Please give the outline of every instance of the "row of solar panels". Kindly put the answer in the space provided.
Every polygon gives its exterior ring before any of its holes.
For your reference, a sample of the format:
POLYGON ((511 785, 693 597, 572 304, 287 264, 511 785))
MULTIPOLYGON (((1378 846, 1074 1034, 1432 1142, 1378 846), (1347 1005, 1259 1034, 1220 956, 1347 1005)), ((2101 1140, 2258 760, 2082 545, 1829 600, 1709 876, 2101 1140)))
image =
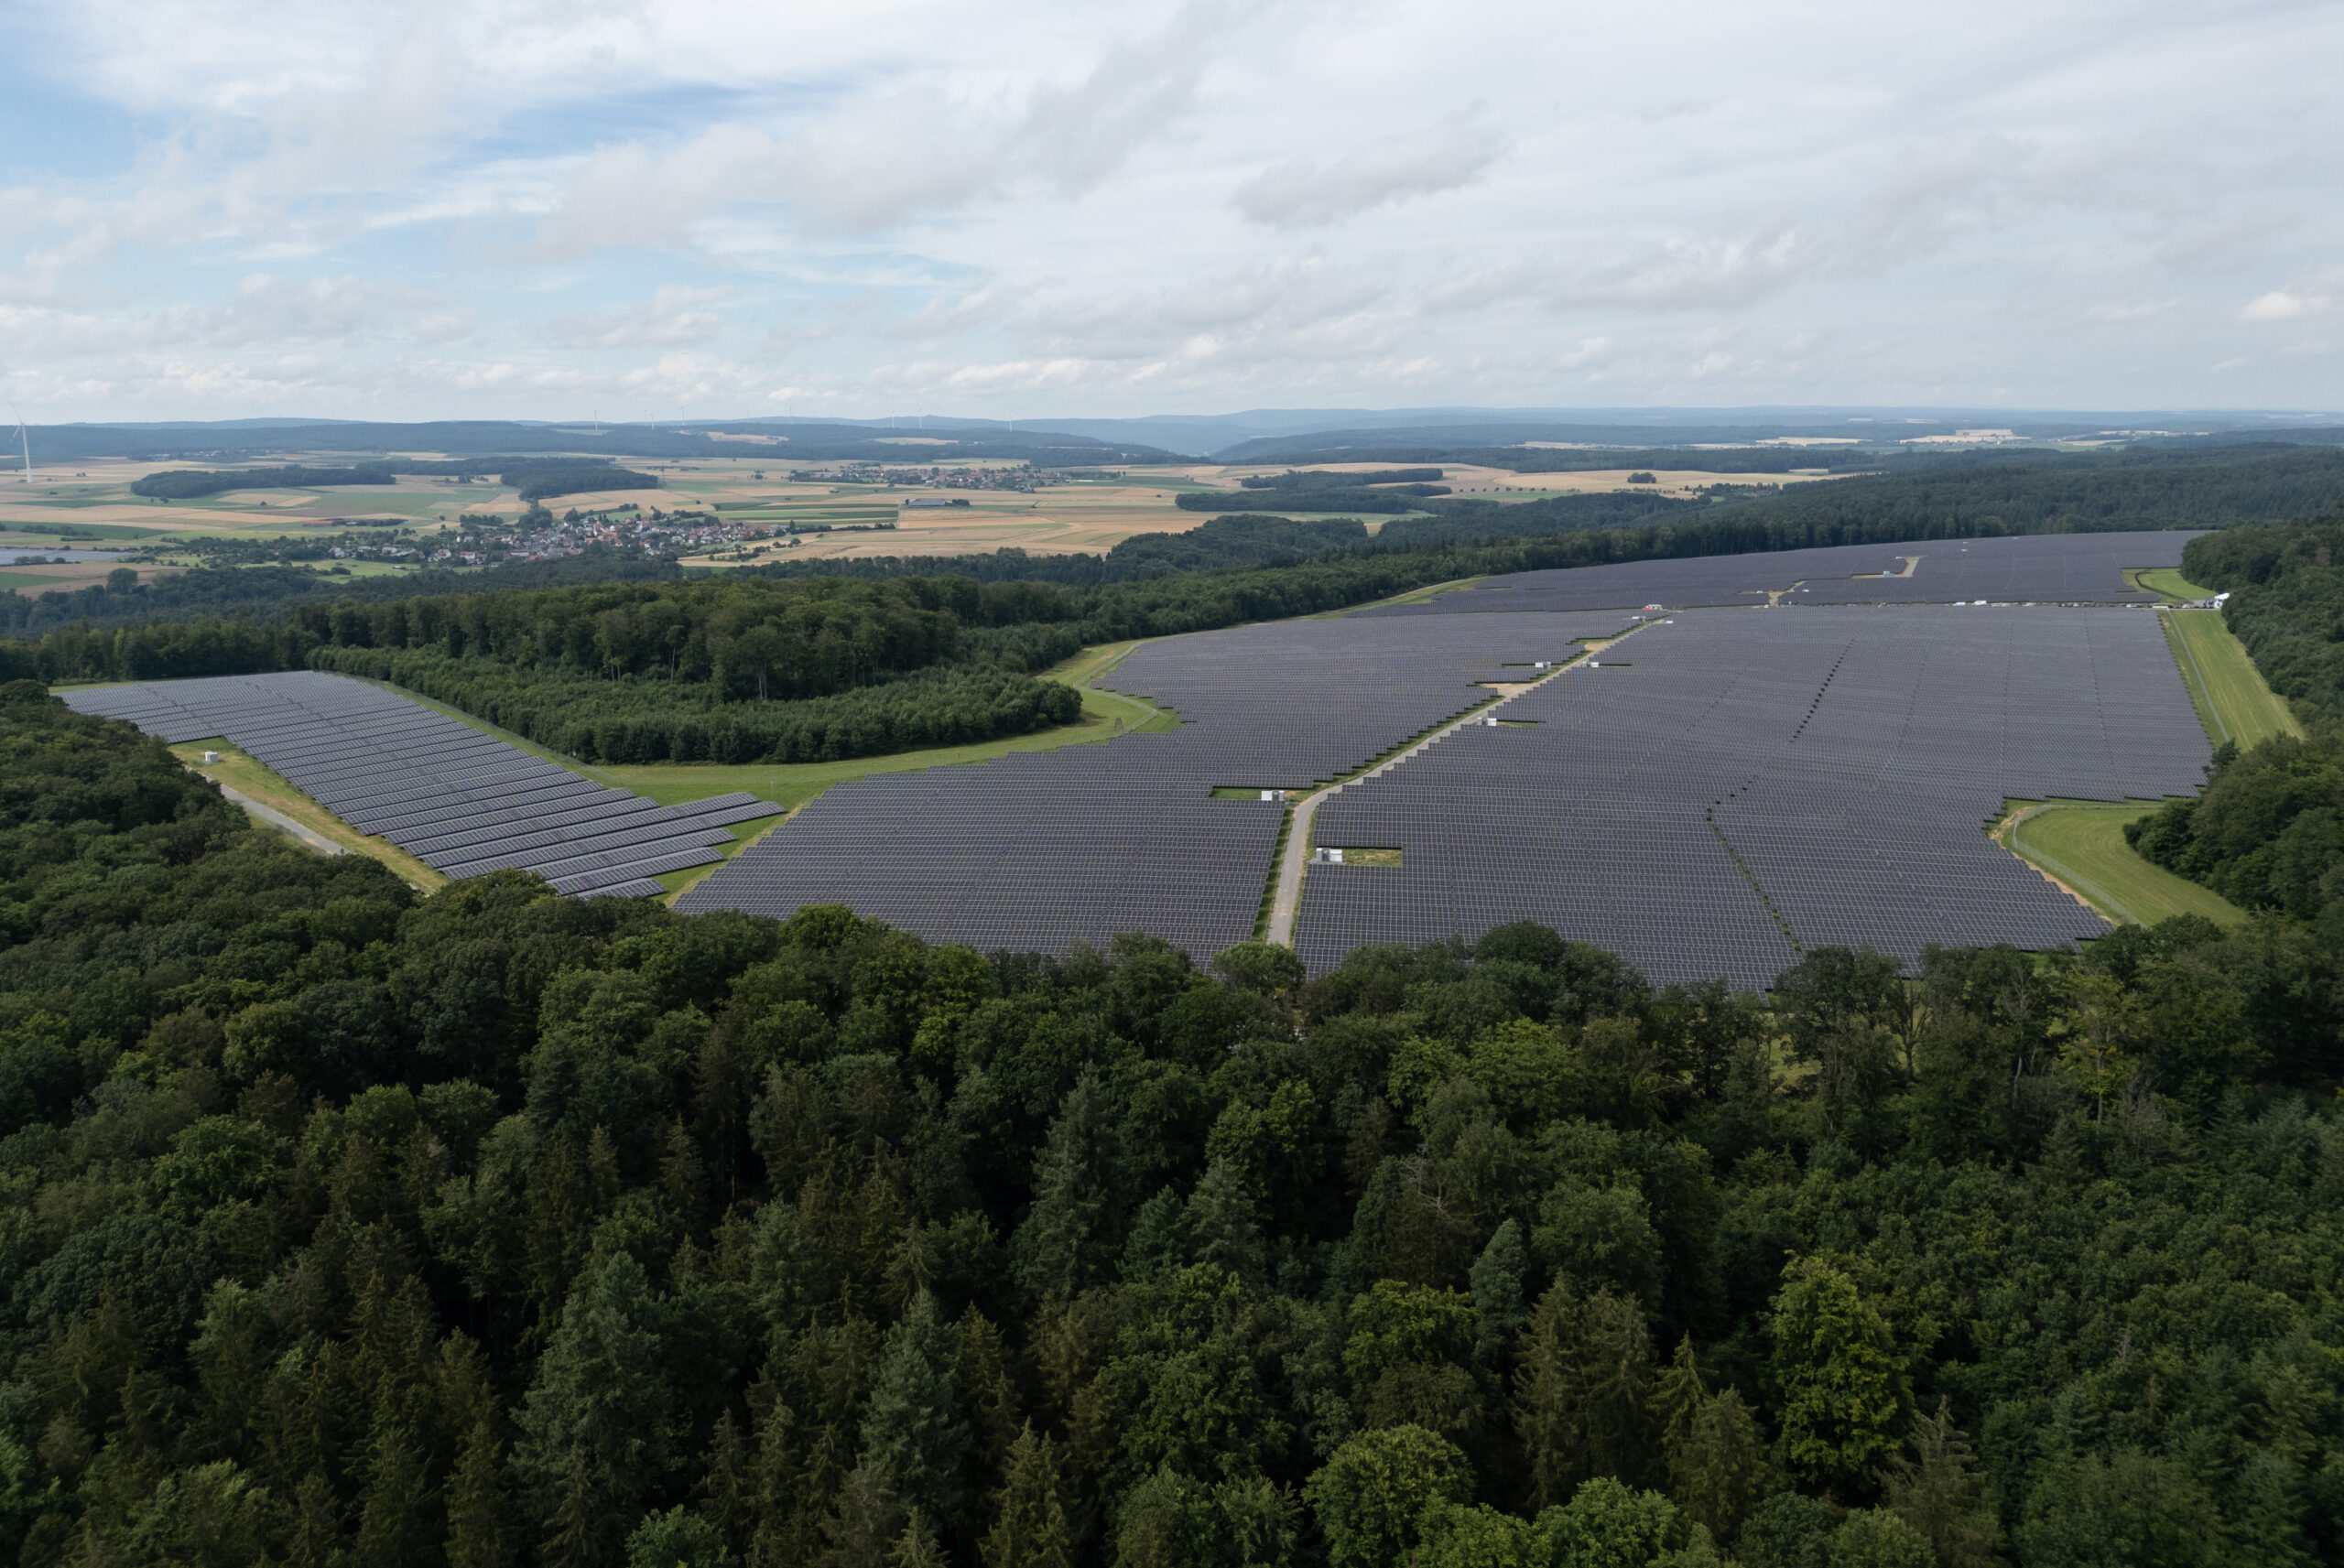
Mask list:
POLYGON ((170 742, 222 736, 364 833, 378 834, 451 879, 516 868, 542 875, 558 892, 640 897, 662 892, 657 875, 721 860, 734 825, 776 816, 783 808, 743 792, 673 807, 597 784, 405 697, 338 675, 298 672, 86 689, 66 693, 65 701, 79 711, 123 719, 170 742))

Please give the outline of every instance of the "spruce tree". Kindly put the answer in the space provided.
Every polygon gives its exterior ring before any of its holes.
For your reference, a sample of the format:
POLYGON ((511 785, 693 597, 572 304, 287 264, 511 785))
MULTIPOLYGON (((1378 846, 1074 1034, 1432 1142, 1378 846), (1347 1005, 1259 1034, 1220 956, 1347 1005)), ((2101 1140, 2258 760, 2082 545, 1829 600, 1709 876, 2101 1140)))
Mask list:
POLYGON ((1146 1281, 1178 1266, 1191 1255, 1186 1206, 1176 1188, 1167 1184, 1135 1209, 1120 1271, 1126 1283, 1146 1281))
POLYGON ((1538 1509, 1562 1504, 1580 1482, 1597 1475, 1615 1475, 1633 1481, 1641 1472, 1645 1444, 1650 1376, 1648 1336, 1641 1314, 1633 1303, 1605 1292, 1581 1301, 1559 1276, 1534 1313, 1514 1379, 1514 1420, 1530 1465, 1534 1504, 1538 1509))
POLYGON ((745 1552, 755 1518, 755 1466, 749 1442, 735 1413, 729 1408, 719 1414, 700 1468, 701 1477, 697 1489, 699 1513, 716 1531, 730 1552, 740 1553, 745 1552))
MULTIPOLYGON (((573 1531, 589 1528, 571 1498, 581 1465, 585 1468, 584 1488, 601 1502, 597 1518, 633 1519, 646 1493, 666 1470, 667 1418, 672 1400, 662 1366, 657 1301, 631 1253, 616 1251, 567 1304, 517 1420, 522 1433, 512 1464, 526 1514, 546 1529, 559 1512, 573 1531)), ((599 1562, 617 1555, 619 1541, 606 1519, 602 1536, 578 1562, 599 1562)))
POLYGON ((510 1568, 516 1554, 517 1532, 495 1430, 491 1415, 484 1410, 465 1437, 447 1487, 447 1521, 445 1553, 450 1568, 510 1568))
POLYGON ((861 1430, 863 1463, 902 1506, 917 1509, 931 1519, 949 1520, 957 1516, 962 1498, 961 1466, 970 1444, 969 1428, 960 1411, 956 1376, 960 1337, 953 1328, 939 1321, 933 1298, 923 1290, 891 1335, 875 1371, 861 1430))
POLYGON ((196 1428, 201 1450, 208 1457, 230 1459, 250 1466, 256 1448, 271 1371, 261 1312, 251 1292, 224 1281, 213 1289, 192 1353, 199 1370, 200 1404, 196 1428))
POLYGON ((984 1568, 1071 1568, 1074 1541, 1061 1491, 1056 1446, 1047 1436, 1037 1437, 1028 1422, 1013 1446, 995 1524, 981 1544, 980 1553, 984 1568))
POLYGON ((1477 1322, 1475 1357, 1484 1367, 1495 1365, 1504 1347, 1511 1343, 1525 1321, 1523 1289, 1525 1261, 1522 1230, 1518 1221, 1509 1217, 1498 1227, 1468 1274, 1477 1322))
POLYGON ((919 1511, 916 1509, 910 1511, 904 1530, 895 1541, 887 1568, 949 1568, 949 1561, 936 1535, 919 1511))
POLYGON ((700 1224, 707 1205, 708 1172, 696 1141, 679 1117, 668 1119, 660 1166, 660 1189, 670 1208, 696 1228, 700 1224))
POLYGON ((1720 1541, 1731 1541, 1742 1521, 1765 1495, 1770 1478, 1762 1435, 1736 1390, 1709 1392, 1698 1373, 1689 1334, 1681 1340, 1670 1368, 1660 1377, 1655 1400, 1662 1473, 1669 1498, 1720 1541))
POLYGON ((410 1568, 432 1562, 441 1535, 437 1516, 440 1501, 438 1487, 433 1484, 410 1410, 411 1398, 394 1395, 380 1400, 364 1463, 364 1479, 352 1561, 355 1568, 410 1568))
POLYGON ((1262 1286, 1265 1272, 1265 1252, 1257 1217, 1255 1201, 1238 1165, 1225 1159, 1211 1162, 1191 1195, 1185 1212, 1192 1258, 1198 1262, 1218 1264, 1253 1289, 1262 1286))
POLYGON ((301 1478, 294 1493, 291 1526, 288 1535, 286 1560, 288 1568, 333 1568, 343 1557, 340 1509, 328 1478, 321 1471, 312 1471, 301 1478))
POLYGON ((1096 1070, 1087 1068, 1066 1098, 1033 1168, 1033 1206, 1011 1242, 1014 1268, 1020 1285, 1035 1298, 1069 1297, 1103 1276, 1120 1249, 1116 1223, 1123 1183, 1123 1150, 1108 1094, 1096 1070))
POLYGON ((960 1317, 956 1381, 961 1410, 971 1435, 970 1460, 980 1490, 990 1490, 1003 1475, 1021 1423, 1020 1400, 1001 1332, 972 1305, 960 1317))
POLYGON ((544 1568, 613 1568, 619 1559, 617 1535, 622 1520, 621 1510, 600 1484, 599 1467, 583 1442, 571 1445, 557 1478, 544 1519, 541 1558, 544 1568))
POLYGON ((1890 1508, 1930 1541, 1938 1568, 1987 1568, 1997 1560, 2002 1536, 2001 1525, 1984 1498, 1985 1478, 1977 1466, 1966 1434, 1950 1419, 1949 1401, 1941 1396, 1936 1413, 1917 1416, 1909 1435, 1906 1454, 1887 1465, 1887 1496, 1890 1508))
POLYGON ((880 1471, 866 1464, 852 1471, 839 1488, 830 1511, 821 1526, 826 1546, 816 1560, 819 1568, 886 1568, 907 1519, 907 1512, 880 1471))

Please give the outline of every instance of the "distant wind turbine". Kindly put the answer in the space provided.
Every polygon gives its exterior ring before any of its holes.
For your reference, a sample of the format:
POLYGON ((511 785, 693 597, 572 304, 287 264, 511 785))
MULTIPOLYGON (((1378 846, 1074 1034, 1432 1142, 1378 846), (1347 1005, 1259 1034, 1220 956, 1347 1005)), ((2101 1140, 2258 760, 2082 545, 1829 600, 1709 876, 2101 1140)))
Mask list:
POLYGON ((12 403, 12 414, 16 415, 18 424, 23 461, 22 482, 28 485, 34 481, 29 455, 28 435, 20 414, 12 403))

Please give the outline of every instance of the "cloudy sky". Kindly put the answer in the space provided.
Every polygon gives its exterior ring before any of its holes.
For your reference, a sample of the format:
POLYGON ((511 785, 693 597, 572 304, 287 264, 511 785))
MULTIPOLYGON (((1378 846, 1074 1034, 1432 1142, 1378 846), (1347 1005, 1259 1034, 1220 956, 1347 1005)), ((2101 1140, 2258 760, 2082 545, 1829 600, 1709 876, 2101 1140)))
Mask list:
POLYGON ((309 415, 356 417, 1148 414, 1275 406, 1944 404, 2101 408, 2344 406, 2343 5, 2220 0, 1941 5, 1219 0, 705 3, 701 0, 22 0, 5 10, 0 190, 0 384, 30 421, 309 415))

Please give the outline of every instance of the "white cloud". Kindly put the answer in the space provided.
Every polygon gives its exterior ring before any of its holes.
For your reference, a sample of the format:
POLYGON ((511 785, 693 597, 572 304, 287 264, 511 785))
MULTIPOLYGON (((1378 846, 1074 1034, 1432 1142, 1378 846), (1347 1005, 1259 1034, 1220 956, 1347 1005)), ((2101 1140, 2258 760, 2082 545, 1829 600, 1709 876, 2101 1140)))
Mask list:
POLYGON ((537 254, 574 255, 607 243, 613 234, 672 230, 729 203, 780 202, 815 228, 856 232, 879 231, 923 215, 989 202, 1026 186, 1078 197, 1114 174, 1139 147, 1170 131, 1193 109, 1200 78, 1237 15, 1221 0, 1192 0, 1152 35, 1107 47, 1076 80, 1036 81, 1016 104, 928 81, 852 99, 819 120, 793 133, 728 119, 665 155, 638 141, 601 149, 570 177, 536 236, 537 254))
POLYGON ((2293 320, 2325 314, 2344 292, 2344 267, 2317 267, 2300 273, 2284 287, 2266 292, 2252 300, 2239 311, 2240 320, 2255 323, 2293 320))
POLYGON ((1457 189, 1480 178, 1505 151, 1507 143, 1481 122, 1478 109, 1448 117, 1416 134, 1384 140, 1323 161, 1308 158, 1290 158, 1248 178, 1237 187, 1232 199, 1238 210, 1254 222, 1282 227, 1322 226, 1404 200, 1457 189))
POLYGON ((602 311, 578 312, 554 319, 548 327, 553 341, 565 348, 604 349, 686 346, 705 343, 718 337, 723 327, 723 318, 709 308, 724 300, 732 291, 723 287, 699 288, 678 286, 661 286, 652 298, 638 305, 602 311))

